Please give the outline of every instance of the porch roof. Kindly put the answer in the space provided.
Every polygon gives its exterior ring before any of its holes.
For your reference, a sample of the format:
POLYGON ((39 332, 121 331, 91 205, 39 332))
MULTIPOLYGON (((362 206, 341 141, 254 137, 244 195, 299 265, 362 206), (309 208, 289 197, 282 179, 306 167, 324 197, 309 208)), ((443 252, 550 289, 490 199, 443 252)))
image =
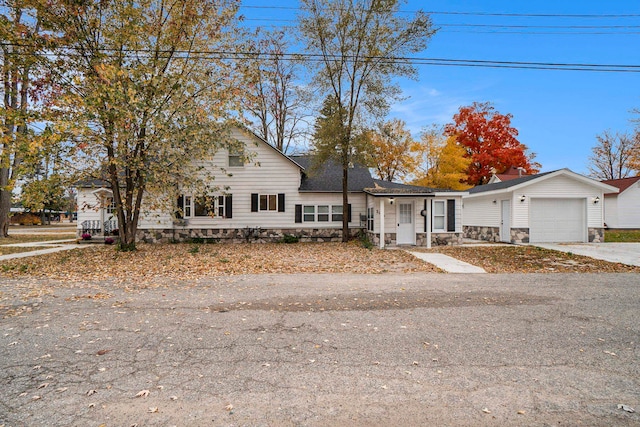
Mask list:
POLYGON ((418 186, 404 184, 375 179, 374 180, 374 187, 366 188, 365 187, 364 192, 375 197, 388 197, 392 196, 397 197, 421 196, 425 197, 448 196, 461 196, 467 194, 467 192, 418 186))

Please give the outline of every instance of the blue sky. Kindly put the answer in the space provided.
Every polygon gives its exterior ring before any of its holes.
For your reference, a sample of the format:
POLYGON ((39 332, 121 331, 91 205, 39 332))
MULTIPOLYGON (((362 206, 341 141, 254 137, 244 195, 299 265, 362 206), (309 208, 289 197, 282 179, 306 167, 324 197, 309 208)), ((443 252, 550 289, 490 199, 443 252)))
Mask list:
MULTIPOLYGON (((640 73, 502 69, 491 68, 420 65, 418 81, 400 81, 406 100, 393 106, 389 116, 404 119, 416 137, 423 126, 449 123, 460 106, 469 105, 475 101, 492 103, 498 112, 513 114, 512 125, 519 130, 519 140, 537 154, 536 159, 545 171, 567 167, 578 173, 587 173, 588 159, 596 142, 596 135, 608 129, 614 131, 632 131, 632 109, 640 107, 640 73)), ((441 29, 432 39, 427 50, 415 56, 432 58, 559 63, 640 65, 640 0, 601 1, 541 0, 536 2, 439 0, 426 2, 411 0, 400 8, 404 11, 463 12, 482 13, 478 15, 433 14, 432 19, 441 29), (492 16, 488 14, 564 15, 560 16, 492 16), (595 15, 599 17, 578 18, 566 15, 595 15), (601 15, 637 15, 624 17, 605 17, 601 15)), ((241 8, 241 13, 248 18, 247 25, 268 25, 269 21, 261 21, 253 19, 270 19, 271 25, 291 25, 296 11, 241 8)), ((268 6, 298 6, 297 1, 273 0, 268 6)), ((263 1, 245 0, 242 5, 264 6, 263 1)))

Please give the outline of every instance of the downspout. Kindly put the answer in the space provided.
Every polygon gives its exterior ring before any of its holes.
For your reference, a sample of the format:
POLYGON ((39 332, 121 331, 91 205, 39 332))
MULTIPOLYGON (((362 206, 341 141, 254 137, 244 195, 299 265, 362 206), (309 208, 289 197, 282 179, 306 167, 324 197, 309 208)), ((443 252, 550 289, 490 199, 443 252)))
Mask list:
POLYGON ((431 216, 432 204, 432 200, 430 199, 426 199, 426 233, 427 246, 426 247, 430 249, 432 247, 431 236, 432 219, 431 216))

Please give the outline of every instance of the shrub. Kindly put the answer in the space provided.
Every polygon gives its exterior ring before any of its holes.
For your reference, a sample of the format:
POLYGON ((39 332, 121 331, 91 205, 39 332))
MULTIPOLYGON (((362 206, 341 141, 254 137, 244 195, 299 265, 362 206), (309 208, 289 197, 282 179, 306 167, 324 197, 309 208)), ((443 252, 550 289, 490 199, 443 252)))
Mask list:
POLYGON ((81 236, 82 240, 90 240, 92 237, 93 236, 89 233, 83 233, 81 236))
POLYGON ((105 238, 104 243, 108 245, 111 245, 115 242, 113 238, 105 238))
POLYGON ((298 237, 294 235, 284 234, 284 235, 281 241, 283 243, 290 244, 299 242, 299 238, 298 237))
POLYGON ((111 235, 116 236, 120 235, 119 234, 119 229, 115 229, 111 231, 111 235))

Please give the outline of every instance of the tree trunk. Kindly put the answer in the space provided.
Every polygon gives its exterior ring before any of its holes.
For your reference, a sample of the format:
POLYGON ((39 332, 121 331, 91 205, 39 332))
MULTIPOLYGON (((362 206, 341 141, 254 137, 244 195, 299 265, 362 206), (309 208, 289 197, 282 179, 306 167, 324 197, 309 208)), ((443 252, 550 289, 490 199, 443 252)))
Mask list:
MULTIPOLYGON (((8 231, 9 227, 10 220, 9 218, 10 214, 11 202, 11 193, 4 191, 0 191, 0 235, 3 237, 8 237, 9 235, 8 231)), ((5 173, 4 169, 1 174, 2 175, 6 174, 5 173)))

